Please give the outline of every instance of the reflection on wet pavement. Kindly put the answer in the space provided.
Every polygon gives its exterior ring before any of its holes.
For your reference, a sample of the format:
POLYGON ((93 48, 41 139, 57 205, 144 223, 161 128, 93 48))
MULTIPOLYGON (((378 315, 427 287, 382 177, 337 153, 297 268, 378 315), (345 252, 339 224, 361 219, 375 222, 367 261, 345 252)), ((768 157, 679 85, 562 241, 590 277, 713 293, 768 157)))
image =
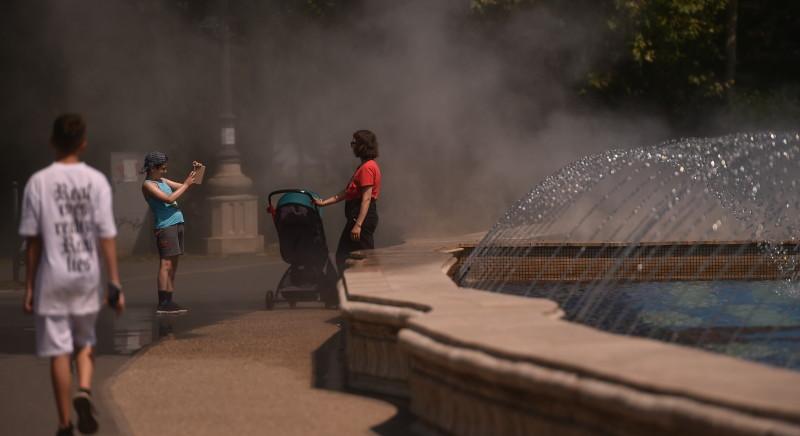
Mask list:
POLYGON ((116 318, 109 313, 98 321, 98 337, 97 352, 103 354, 131 355, 164 337, 172 337, 178 339, 188 335, 190 330, 244 314, 252 311, 263 310, 263 305, 260 300, 251 304, 232 304, 228 307, 198 304, 190 306, 190 311, 183 314, 171 315, 155 314, 155 305, 130 306, 123 317, 116 318), (108 337, 100 334, 100 328, 112 333, 108 337))
POLYGON ((127 310, 126 316, 115 320, 113 324, 113 353, 120 354, 132 354, 153 341, 152 316, 152 311, 141 307, 134 307, 127 310))
MULTIPOLYGON (((283 263, 270 256, 220 259, 208 258, 193 259, 181 265, 183 270, 178 273, 180 303, 191 309, 188 313, 177 315, 156 315, 155 310, 155 292, 150 288, 154 279, 155 260, 151 262, 132 262, 126 265, 127 275, 123 273, 123 283, 128 304, 125 314, 118 317, 106 308, 101 311, 97 324, 97 354, 102 355, 114 355, 129 356, 165 336, 180 338, 190 330, 264 308, 263 304, 265 290, 276 282, 285 267, 283 263)), ((0 354, 33 354, 35 349, 34 317, 21 313, 22 290, 0 293, 0 354)))

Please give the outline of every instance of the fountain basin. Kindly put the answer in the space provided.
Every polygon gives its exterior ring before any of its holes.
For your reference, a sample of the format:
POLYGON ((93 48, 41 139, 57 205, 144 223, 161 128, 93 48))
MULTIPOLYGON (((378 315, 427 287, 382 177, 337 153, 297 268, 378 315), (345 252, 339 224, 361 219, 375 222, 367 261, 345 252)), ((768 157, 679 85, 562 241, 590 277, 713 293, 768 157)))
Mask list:
POLYGON ((647 337, 699 347, 778 366, 800 369, 800 354, 796 345, 800 331, 800 308, 797 304, 798 287, 790 280, 798 274, 800 247, 796 242, 770 243, 762 241, 697 241, 624 243, 620 242, 595 242, 517 241, 496 241, 490 246, 477 248, 465 243, 452 272, 461 276, 460 284, 503 293, 553 299, 564 309, 568 320, 615 333, 647 337), (462 268, 466 258, 470 266, 462 268))
POLYGON ((408 397, 412 411, 428 430, 446 434, 701 434, 800 434, 800 373, 789 371, 672 344, 608 333, 564 320, 556 302, 459 288, 445 274, 457 259, 440 249, 457 246, 457 240, 416 242, 366 253, 365 259, 354 263, 340 284, 349 380, 354 387, 408 397))

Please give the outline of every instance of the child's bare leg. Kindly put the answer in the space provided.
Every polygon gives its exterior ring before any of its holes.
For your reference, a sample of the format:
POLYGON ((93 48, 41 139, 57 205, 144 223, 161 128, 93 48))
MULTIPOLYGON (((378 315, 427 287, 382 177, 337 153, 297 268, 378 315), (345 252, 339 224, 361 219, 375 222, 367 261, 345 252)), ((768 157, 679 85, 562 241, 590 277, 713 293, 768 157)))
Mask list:
POLYGON ((170 290, 173 291, 175 290, 175 278, 178 266, 178 263, 179 257, 177 256, 171 258, 172 260, 172 265, 170 271, 170 290))
POLYGON ((76 358, 78 377, 78 387, 84 389, 91 391, 91 383, 94 370, 94 365, 93 346, 85 346, 76 353, 76 358))
POLYGON ((160 263, 158 277, 158 289, 161 290, 170 292, 174 290, 173 285, 171 278, 173 261, 171 260, 175 257, 169 257, 167 258, 161 258, 160 263))
POLYGON ((71 398, 70 392, 71 386, 71 371, 70 364, 71 354, 67 354, 56 356, 51 358, 51 376, 54 394, 58 411, 59 419, 59 426, 63 428, 67 427, 71 421, 71 406, 70 402, 71 398))

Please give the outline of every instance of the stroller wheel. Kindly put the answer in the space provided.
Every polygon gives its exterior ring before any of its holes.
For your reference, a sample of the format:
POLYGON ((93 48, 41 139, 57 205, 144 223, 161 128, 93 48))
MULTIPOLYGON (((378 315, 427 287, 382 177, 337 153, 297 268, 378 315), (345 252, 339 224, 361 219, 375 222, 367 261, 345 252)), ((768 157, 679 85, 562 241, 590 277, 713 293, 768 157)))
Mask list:
POLYGON ((266 309, 271 311, 274 307, 275 301, 274 292, 270 290, 266 292, 265 301, 266 309))

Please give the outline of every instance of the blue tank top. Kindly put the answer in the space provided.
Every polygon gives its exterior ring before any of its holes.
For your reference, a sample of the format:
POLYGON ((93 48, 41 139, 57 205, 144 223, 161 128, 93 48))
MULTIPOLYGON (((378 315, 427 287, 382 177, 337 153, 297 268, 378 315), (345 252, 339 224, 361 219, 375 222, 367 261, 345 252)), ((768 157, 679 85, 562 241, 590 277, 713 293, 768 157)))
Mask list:
MULTIPOLYGON (((150 195, 145 195, 146 200, 153 213, 155 229, 161 229, 184 222, 184 217, 178 206, 177 202, 170 203, 166 203, 150 195)), ((162 180, 158 181, 147 181, 146 183, 154 182, 162 192, 168 196, 172 194, 173 192, 169 185, 162 180)))

